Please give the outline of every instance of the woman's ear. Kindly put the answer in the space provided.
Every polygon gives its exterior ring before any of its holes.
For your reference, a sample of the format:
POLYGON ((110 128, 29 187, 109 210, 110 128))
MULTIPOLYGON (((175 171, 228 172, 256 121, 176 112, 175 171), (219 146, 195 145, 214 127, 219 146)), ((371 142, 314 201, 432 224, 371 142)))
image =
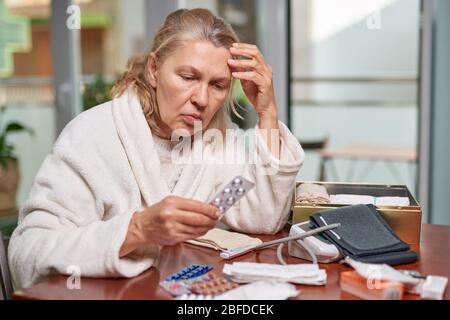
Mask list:
POLYGON ((156 88, 157 82, 157 72, 158 74, 157 68, 156 57, 154 53, 151 53, 149 56, 148 70, 150 82, 150 85, 154 88, 156 88))

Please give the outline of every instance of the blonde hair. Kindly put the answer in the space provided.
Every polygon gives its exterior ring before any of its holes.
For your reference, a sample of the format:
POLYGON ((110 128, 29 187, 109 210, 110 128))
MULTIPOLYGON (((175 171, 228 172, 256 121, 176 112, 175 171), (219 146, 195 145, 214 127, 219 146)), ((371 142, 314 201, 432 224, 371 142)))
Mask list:
MULTIPOLYGON (((121 96, 128 88, 132 87, 138 96, 146 119, 151 130, 158 135, 162 135, 162 130, 159 125, 162 121, 156 99, 156 91, 150 84, 149 74, 148 70, 151 54, 155 54, 157 66, 161 64, 174 52, 188 41, 208 41, 217 47, 231 48, 232 44, 240 40, 229 24, 206 9, 197 8, 199 9, 183 9, 177 10, 168 15, 163 25, 155 36, 150 51, 146 54, 134 57, 129 60, 127 65, 127 69, 115 84, 112 90, 112 96, 121 96)), ((232 110, 239 118, 240 116, 236 110, 235 96, 233 96, 234 80, 223 107, 218 110, 208 127, 218 129, 224 132, 231 121, 230 116, 232 110)))

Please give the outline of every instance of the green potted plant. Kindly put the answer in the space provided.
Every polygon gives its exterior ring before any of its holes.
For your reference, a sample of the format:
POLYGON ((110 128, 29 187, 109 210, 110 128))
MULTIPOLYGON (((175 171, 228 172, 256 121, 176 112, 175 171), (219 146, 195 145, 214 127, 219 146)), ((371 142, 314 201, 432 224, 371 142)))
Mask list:
POLYGON ((8 142, 8 135, 21 132, 27 132, 33 135, 33 130, 18 122, 12 121, 3 124, 3 118, 6 107, 0 107, 0 216, 7 215, 16 208, 16 197, 20 176, 18 166, 18 159, 14 152, 15 147, 12 143, 8 142))
POLYGON ((107 82, 103 74, 97 74, 93 82, 91 83, 85 83, 83 87, 83 110, 87 110, 95 106, 103 103, 108 101, 112 99, 111 94, 111 90, 114 82, 107 82))

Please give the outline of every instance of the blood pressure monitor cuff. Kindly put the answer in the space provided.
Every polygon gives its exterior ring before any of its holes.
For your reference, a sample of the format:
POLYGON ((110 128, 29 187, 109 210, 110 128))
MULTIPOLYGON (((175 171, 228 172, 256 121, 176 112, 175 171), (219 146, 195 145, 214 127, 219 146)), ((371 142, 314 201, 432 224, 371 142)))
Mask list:
POLYGON ((344 256, 348 256, 358 261, 372 263, 385 263, 391 265, 410 263, 417 260, 417 254, 410 250, 409 246, 397 236, 381 216, 374 205, 360 205, 348 206, 336 209, 322 211, 311 216, 310 223, 313 228, 320 227, 339 222, 341 226, 335 229, 326 231, 321 234, 334 244, 335 244, 344 256))

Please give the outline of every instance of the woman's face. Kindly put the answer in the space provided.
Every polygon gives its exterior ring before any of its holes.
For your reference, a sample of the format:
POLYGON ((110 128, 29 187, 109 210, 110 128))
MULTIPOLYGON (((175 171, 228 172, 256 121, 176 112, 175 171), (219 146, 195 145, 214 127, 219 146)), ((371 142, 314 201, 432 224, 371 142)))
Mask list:
POLYGON ((157 66, 153 58, 149 68, 151 84, 156 90, 156 97, 163 123, 163 129, 166 137, 170 137, 173 131, 177 129, 186 129, 190 135, 194 135, 194 122, 200 121, 203 129, 207 127, 216 113, 223 105, 228 95, 231 84, 231 72, 226 60, 231 59, 230 51, 222 47, 218 48, 209 42, 203 41, 189 43, 179 49, 165 60, 161 65, 157 66))

